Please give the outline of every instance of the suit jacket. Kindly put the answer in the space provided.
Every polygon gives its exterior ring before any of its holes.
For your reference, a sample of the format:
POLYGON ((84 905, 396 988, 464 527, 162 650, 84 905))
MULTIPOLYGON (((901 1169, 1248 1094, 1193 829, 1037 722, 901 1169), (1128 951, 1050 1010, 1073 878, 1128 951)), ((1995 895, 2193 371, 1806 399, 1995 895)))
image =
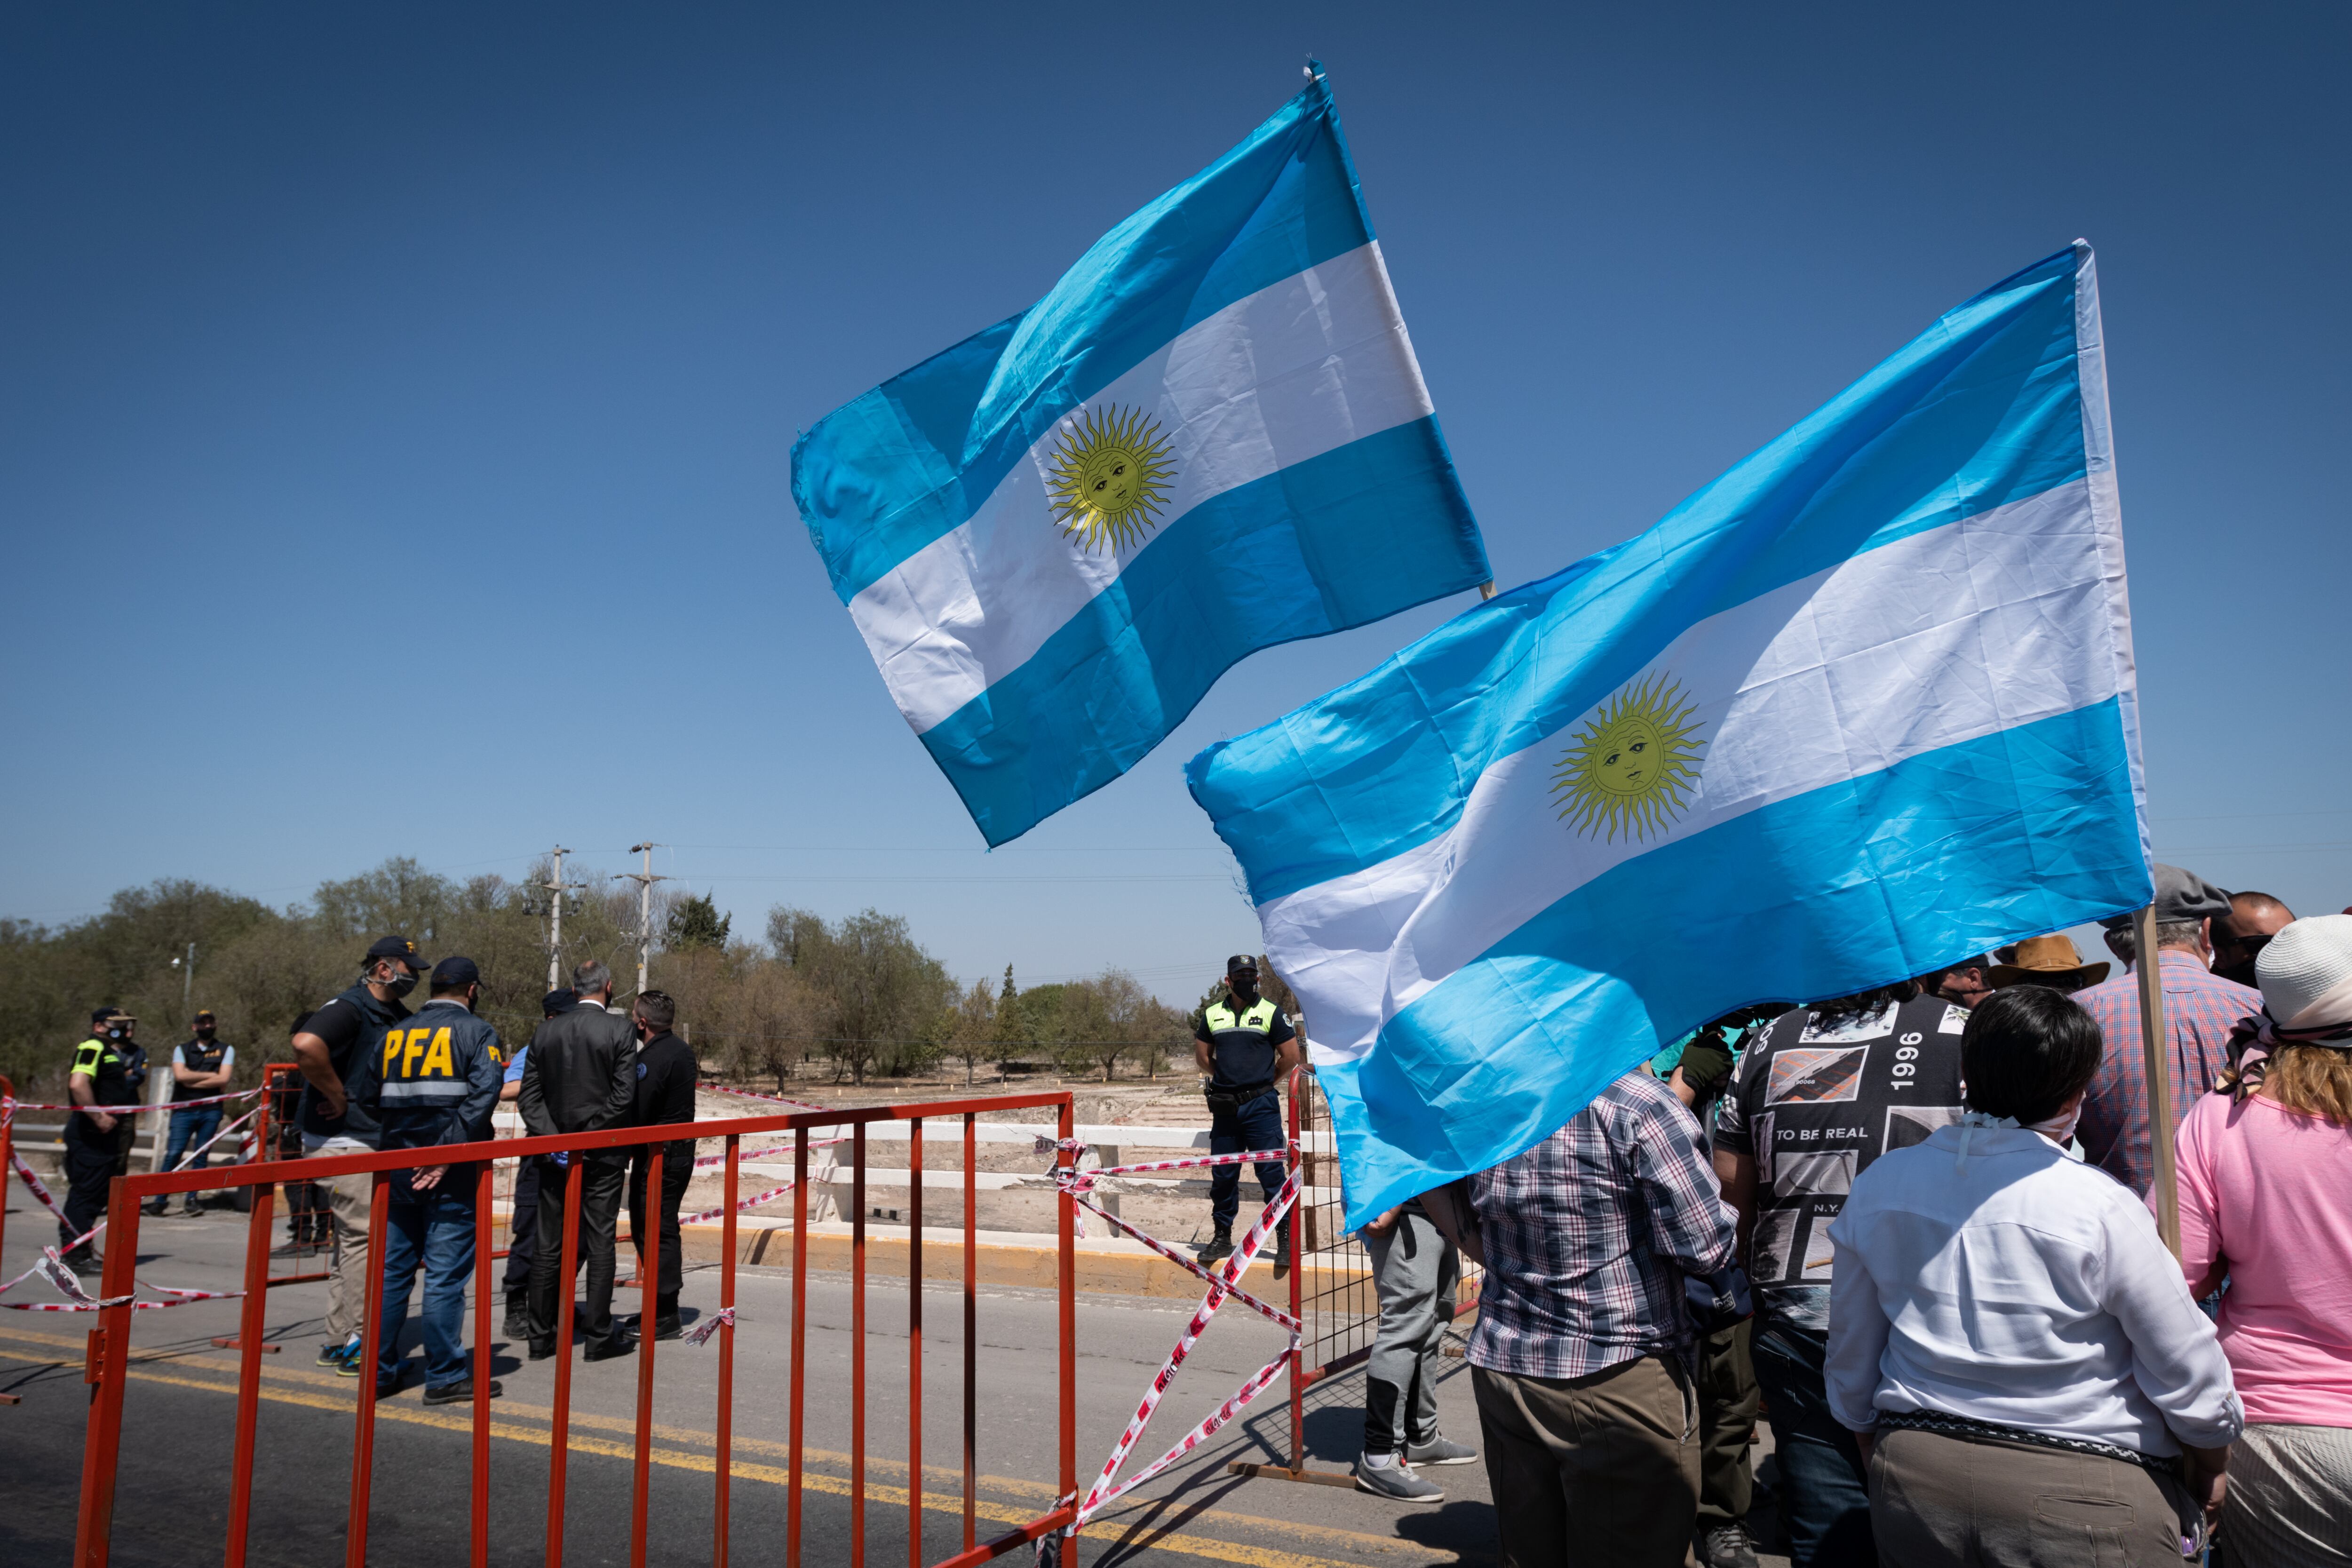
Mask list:
POLYGON ((527 1131, 534 1137, 632 1125, 636 1083, 635 1031, 627 1016, 589 1001, 541 1023, 528 1047, 519 1103, 527 1131))

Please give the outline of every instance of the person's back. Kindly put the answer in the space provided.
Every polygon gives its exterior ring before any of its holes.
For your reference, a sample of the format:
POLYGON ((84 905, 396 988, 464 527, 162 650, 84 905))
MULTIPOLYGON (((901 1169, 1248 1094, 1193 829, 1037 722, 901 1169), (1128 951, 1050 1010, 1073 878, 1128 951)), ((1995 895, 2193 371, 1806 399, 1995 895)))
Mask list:
POLYGON ((635 1035, 628 1018, 591 997, 541 1024, 529 1043, 519 1105, 528 1131, 533 1137, 595 1130, 629 1123, 635 1096, 635 1035))
MULTIPOLYGON (((1963 1126, 1941 1129, 1924 1144, 1886 1154, 1857 1184, 1833 1232, 1839 1246, 1839 1311, 1847 1309, 1846 1272, 1853 1269, 1891 1324, 1876 1363, 1873 1404, 1840 1408, 1852 1426, 1866 1425, 1869 1411, 1935 1411, 2166 1457, 2179 1451, 2156 1400, 2176 1405, 2178 1419, 2219 1423, 2224 1412, 2176 1402, 2192 1384, 2169 1360, 2136 1342, 2116 1315, 2142 1292, 2175 1298, 2182 1314, 2195 1313, 2146 1212, 2127 1188, 2026 1128, 1963 1126)), ((1829 1371, 1833 1400, 1867 1374, 1833 1360, 1829 1371)))
POLYGON ((2352 915, 2294 921, 2278 931, 2254 959, 2263 1005, 2232 1041, 2241 1056, 2220 1091, 2199 1100, 2181 1124, 2177 1150, 2183 1276, 2200 1293, 2227 1279, 2219 1310, 2219 1334, 2246 1406, 2248 1426, 2232 1450, 2222 1526, 2232 1564, 2256 1568, 2345 1562, 2352 1535, 2352 915))

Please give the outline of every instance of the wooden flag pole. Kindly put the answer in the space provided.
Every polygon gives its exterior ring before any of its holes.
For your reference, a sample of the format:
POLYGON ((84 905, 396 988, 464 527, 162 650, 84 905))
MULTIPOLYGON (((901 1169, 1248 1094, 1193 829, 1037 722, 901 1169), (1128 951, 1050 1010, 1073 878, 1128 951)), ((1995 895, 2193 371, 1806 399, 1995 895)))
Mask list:
POLYGON ((2170 1095, 2168 1040, 2166 1030, 2154 909, 2152 905, 2135 912, 2134 927, 2144 1051, 2144 1067, 2160 1235, 2177 1258, 2180 1251, 2179 1213, 2174 1155, 2174 1125, 2170 1095))

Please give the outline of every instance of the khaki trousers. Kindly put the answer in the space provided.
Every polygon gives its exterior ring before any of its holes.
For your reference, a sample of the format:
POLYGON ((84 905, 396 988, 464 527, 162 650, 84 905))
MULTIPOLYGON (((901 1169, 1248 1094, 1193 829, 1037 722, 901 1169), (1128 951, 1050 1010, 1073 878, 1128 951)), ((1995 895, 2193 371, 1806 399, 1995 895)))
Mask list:
POLYGON ((1690 1378, 1678 1359, 1654 1354, 1568 1381, 1473 1369, 1486 1458, 1507 1568, 1681 1568, 1692 1545, 1699 1489, 1699 1453, 1690 1378))
MULTIPOLYGON (((345 1342, 362 1332, 367 1300, 375 1284, 370 1267, 370 1221, 373 1175, 362 1173, 341 1175, 316 1184, 326 1194, 333 1246, 325 1338, 334 1343, 345 1342)), ((329 1152, 323 1151, 310 1157, 325 1157, 329 1152)), ((350 1150, 335 1150, 332 1154, 349 1153, 350 1150)))
POLYGON ((1749 1350, 1753 1318, 1704 1336, 1698 1342, 1696 1384, 1699 1420, 1701 1487, 1698 1514, 1703 1529, 1746 1519, 1753 1500, 1749 1449, 1759 1407, 1759 1390, 1749 1350))
POLYGON ((2021 1443, 1968 1439, 1913 1429, 1883 1429, 1867 1467, 1873 1531, 1881 1563, 1909 1568, 2180 1568, 2180 1510, 2186 1489, 2128 1461, 2021 1443))

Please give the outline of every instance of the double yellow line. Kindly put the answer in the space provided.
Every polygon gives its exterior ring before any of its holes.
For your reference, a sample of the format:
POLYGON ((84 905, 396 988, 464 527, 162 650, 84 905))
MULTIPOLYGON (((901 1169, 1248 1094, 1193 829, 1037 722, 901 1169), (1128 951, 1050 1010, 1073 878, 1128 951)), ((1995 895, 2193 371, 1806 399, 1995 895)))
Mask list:
MULTIPOLYGON (((1402 1539, 1212 1510, 1189 1512, 1189 1521, 1271 1533, 1350 1553, 1343 1558, 1316 1556, 1133 1522, 1114 1544, 1120 1551, 1159 1550, 1253 1568, 1360 1568, 1366 1563, 1392 1562, 1414 1545, 1402 1539)), ((347 1415, 353 1409, 355 1384, 333 1374, 264 1362, 263 1401, 347 1415)), ((134 1352, 130 1380, 235 1396, 232 1367, 186 1359, 197 1352, 134 1352)), ((566 1451, 634 1460, 635 1423, 631 1420, 574 1410, 571 1415, 566 1451), (626 1443, 596 1433, 626 1434, 626 1443)), ((716 1471, 715 1435, 656 1423, 648 1457, 654 1465, 707 1474, 716 1471)), ((978 1481, 991 1491, 1034 1500, 1026 1509, 975 1498, 976 1518, 1008 1526, 1025 1524, 1052 1505, 1055 1492, 1048 1483, 982 1475, 978 1481)), ((492 1436, 543 1447, 551 1447, 552 1410, 502 1397, 493 1405, 492 1436)), ((732 1478, 783 1487, 790 1470, 761 1459, 789 1460, 786 1445, 736 1435, 730 1439, 732 1478)), ((0 1327, 0 1341, 71 1352, 71 1357, 0 1348, 0 1361, 77 1366, 85 1344, 82 1338, 0 1327)), ((472 1416, 393 1400, 377 1404, 376 1419, 471 1435, 472 1416)), ((849 1455, 804 1447, 802 1486, 808 1491, 847 1497, 851 1487, 846 1478, 807 1468, 813 1465, 846 1468, 849 1455)), ((961 1470, 925 1466, 926 1482, 935 1478, 948 1491, 926 1489, 925 1510, 960 1518, 961 1470)), ((908 1487, 869 1479, 864 1489, 868 1502, 904 1509, 910 1497, 908 1487)), ((1167 1502, 1164 1499, 1137 1501, 1108 1510, 1095 1528, 1167 1502)), ((908 1468, 904 1461, 868 1458, 867 1473, 906 1478, 908 1468)))

